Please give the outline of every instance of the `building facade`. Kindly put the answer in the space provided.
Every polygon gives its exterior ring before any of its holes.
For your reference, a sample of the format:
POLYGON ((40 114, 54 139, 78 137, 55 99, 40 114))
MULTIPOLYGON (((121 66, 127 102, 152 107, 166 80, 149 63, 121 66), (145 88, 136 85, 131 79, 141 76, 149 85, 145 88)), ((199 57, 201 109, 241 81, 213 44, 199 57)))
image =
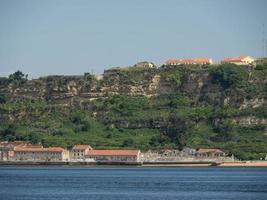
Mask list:
POLYGON ((37 146, 37 147, 32 146, 30 147, 15 147, 14 149, 14 153, 13 160, 16 161, 52 161, 56 162, 61 161, 69 161, 69 151, 61 147, 51 147, 45 148, 41 146, 37 146))
POLYGON ((90 151, 94 149, 89 145, 76 145, 74 146, 73 146, 70 152, 70 159, 76 161, 81 161, 85 160, 85 155, 90 151))
POLYGON ((249 65, 253 64, 254 60, 252 57, 248 56, 240 56, 236 57, 226 58, 221 61, 221 64, 228 63, 232 63, 238 65, 249 65))
POLYGON ((12 142, 5 141, 1 142, 0 143, 0 160, 5 161, 13 160, 14 154, 14 148, 17 147, 24 147, 31 146, 31 144, 30 143, 26 143, 22 141, 16 141, 12 142))
POLYGON ((196 152, 196 156, 201 158, 214 157, 225 157, 226 155, 227 154, 219 149, 206 149, 200 148, 202 149, 198 149, 196 152))
POLYGON ((165 61, 165 64, 168 65, 195 65, 193 64, 198 65, 212 64, 213 63, 211 58, 192 58, 188 59, 173 59, 165 61))
POLYGON ((92 160, 96 162, 100 162, 117 163, 115 162, 122 163, 139 163, 141 154, 140 150, 91 150, 85 155, 86 157, 86 159, 92 160))

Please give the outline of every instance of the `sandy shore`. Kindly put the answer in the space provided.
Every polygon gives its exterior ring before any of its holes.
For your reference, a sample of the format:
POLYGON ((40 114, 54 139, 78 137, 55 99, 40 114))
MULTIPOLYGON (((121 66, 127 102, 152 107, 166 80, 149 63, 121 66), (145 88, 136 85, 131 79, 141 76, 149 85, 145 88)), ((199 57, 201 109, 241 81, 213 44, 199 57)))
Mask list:
POLYGON ((188 163, 184 162, 176 163, 143 163, 142 166, 149 167, 169 167, 173 166, 182 167, 209 167, 207 166, 214 167, 267 167, 267 161, 237 161, 233 162, 229 162, 215 163, 217 162, 209 163, 194 162, 188 163))
POLYGON ((218 166, 223 167, 267 167, 267 161, 241 161, 239 162, 227 162, 219 164, 218 166))

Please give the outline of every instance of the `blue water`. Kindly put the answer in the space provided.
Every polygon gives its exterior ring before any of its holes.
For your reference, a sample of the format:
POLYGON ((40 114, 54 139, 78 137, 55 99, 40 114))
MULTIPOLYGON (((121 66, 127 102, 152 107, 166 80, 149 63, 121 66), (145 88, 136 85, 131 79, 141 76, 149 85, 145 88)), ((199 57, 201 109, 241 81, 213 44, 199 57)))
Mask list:
POLYGON ((228 199, 239 200, 246 200, 250 199, 257 200, 267 200, 267 168, 157 168, 135 167, 65 167, 0 167, 0 200, 82 200, 88 199, 101 200, 143 200, 147 199, 158 200, 193 200, 210 199, 215 200, 219 199, 224 200, 228 199))

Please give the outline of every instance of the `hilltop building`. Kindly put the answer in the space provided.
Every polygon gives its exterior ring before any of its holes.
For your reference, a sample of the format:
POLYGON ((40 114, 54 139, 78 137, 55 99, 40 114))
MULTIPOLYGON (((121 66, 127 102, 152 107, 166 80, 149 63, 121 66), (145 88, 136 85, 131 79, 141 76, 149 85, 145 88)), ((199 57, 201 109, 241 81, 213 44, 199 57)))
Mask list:
POLYGON ((155 68, 156 67, 154 63, 146 61, 142 61, 144 62, 140 62, 134 65, 133 67, 144 68, 155 68))
POLYGON ((136 163, 140 162, 141 153, 140 150, 91 150, 85 155, 86 159, 94 160, 95 162, 110 163, 136 163))
POLYGON ((73 146, 70 152, 70 159, 72 160, 81 161, 85 159, 85 154, 87 154, 90 150, 94 150, 93 149, 90 145, 76 145, 74 146, 73 146))
POLYGON ((167 65, 196 65, 194 64, 199 65, 211 64, 213 63, 211 58, 191 58, 189 59, 182 59, 166 60, 165 63, 167 65))
POLYGON ((69 151, 61 147, 51 147, 45 148, 42 146, 36 146, 20 147, 20 146, 14 148, 14 155, 13 160, 18 161, 63 161, 68 161, 69 159, 69 151))
POLYGON ((222 60, 221 59, 221 64, 228 63, 232 63, 238 65, 248 65, 253 64, 254 60, 252 57, 248 56, 239 56, 237 57, 226 58, 222 60))

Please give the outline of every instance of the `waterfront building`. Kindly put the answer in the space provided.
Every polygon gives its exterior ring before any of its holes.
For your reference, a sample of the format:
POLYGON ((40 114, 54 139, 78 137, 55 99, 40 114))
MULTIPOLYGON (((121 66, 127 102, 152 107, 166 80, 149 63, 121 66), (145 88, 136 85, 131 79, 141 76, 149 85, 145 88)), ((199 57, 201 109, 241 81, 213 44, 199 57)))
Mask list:
POLYGON ((0 160, 6 161, 11 160, 13 159, 14 153, 14 148, 17 147, 24 147, 31 146, 31 144, 29 143, 27 143, 23 141, 15 141, 13 142, 3 141, 1 142, 0 143, 0 160))
POLYGON ((227 154, 219 149, 207 149, 201 148, 197 150, 196 153, 196 157, 202 157, 200 158, 211 157, 225 157, 226 155, 227 154))
POLYGON ((140 162, 141 153, 140 150, 91 150, 85 155, 86 159, 94 160, 96 162, 100 162, 117 163, 115 162, 124 163, 136 163, 140 162))
POLYGON ((15 147, 14 150, 14 155, 13 160, 16 161, 56 161, 54 162, 63 161, 68 161, 69 159, 69 151, 61 147, 51 147, 45 148, 42 146, 31 146, 27 147, 15 147))
POLYGON ((70 158, 71 160, 82 161, 85 159, 85 154, 87 154, 90 150, 94 150, 93 149, 90 145, 76 145, 74 146, 73 146, 70 152, 70 158))
POLYGON ((211 64, 213 63, 211 58, 190 58, 188 59, 174 59, 166 60, 165 63, 167 65, 194 65, 196 64, 200 65, 211 64))
POLYGON ((238 65, 249 65, 253 63, 254 61, 254 59, 252 57, 248 56, 240 56, 236 57, 226 58, 221 61, 221 64, 228 63, 232 63, 238 65))

